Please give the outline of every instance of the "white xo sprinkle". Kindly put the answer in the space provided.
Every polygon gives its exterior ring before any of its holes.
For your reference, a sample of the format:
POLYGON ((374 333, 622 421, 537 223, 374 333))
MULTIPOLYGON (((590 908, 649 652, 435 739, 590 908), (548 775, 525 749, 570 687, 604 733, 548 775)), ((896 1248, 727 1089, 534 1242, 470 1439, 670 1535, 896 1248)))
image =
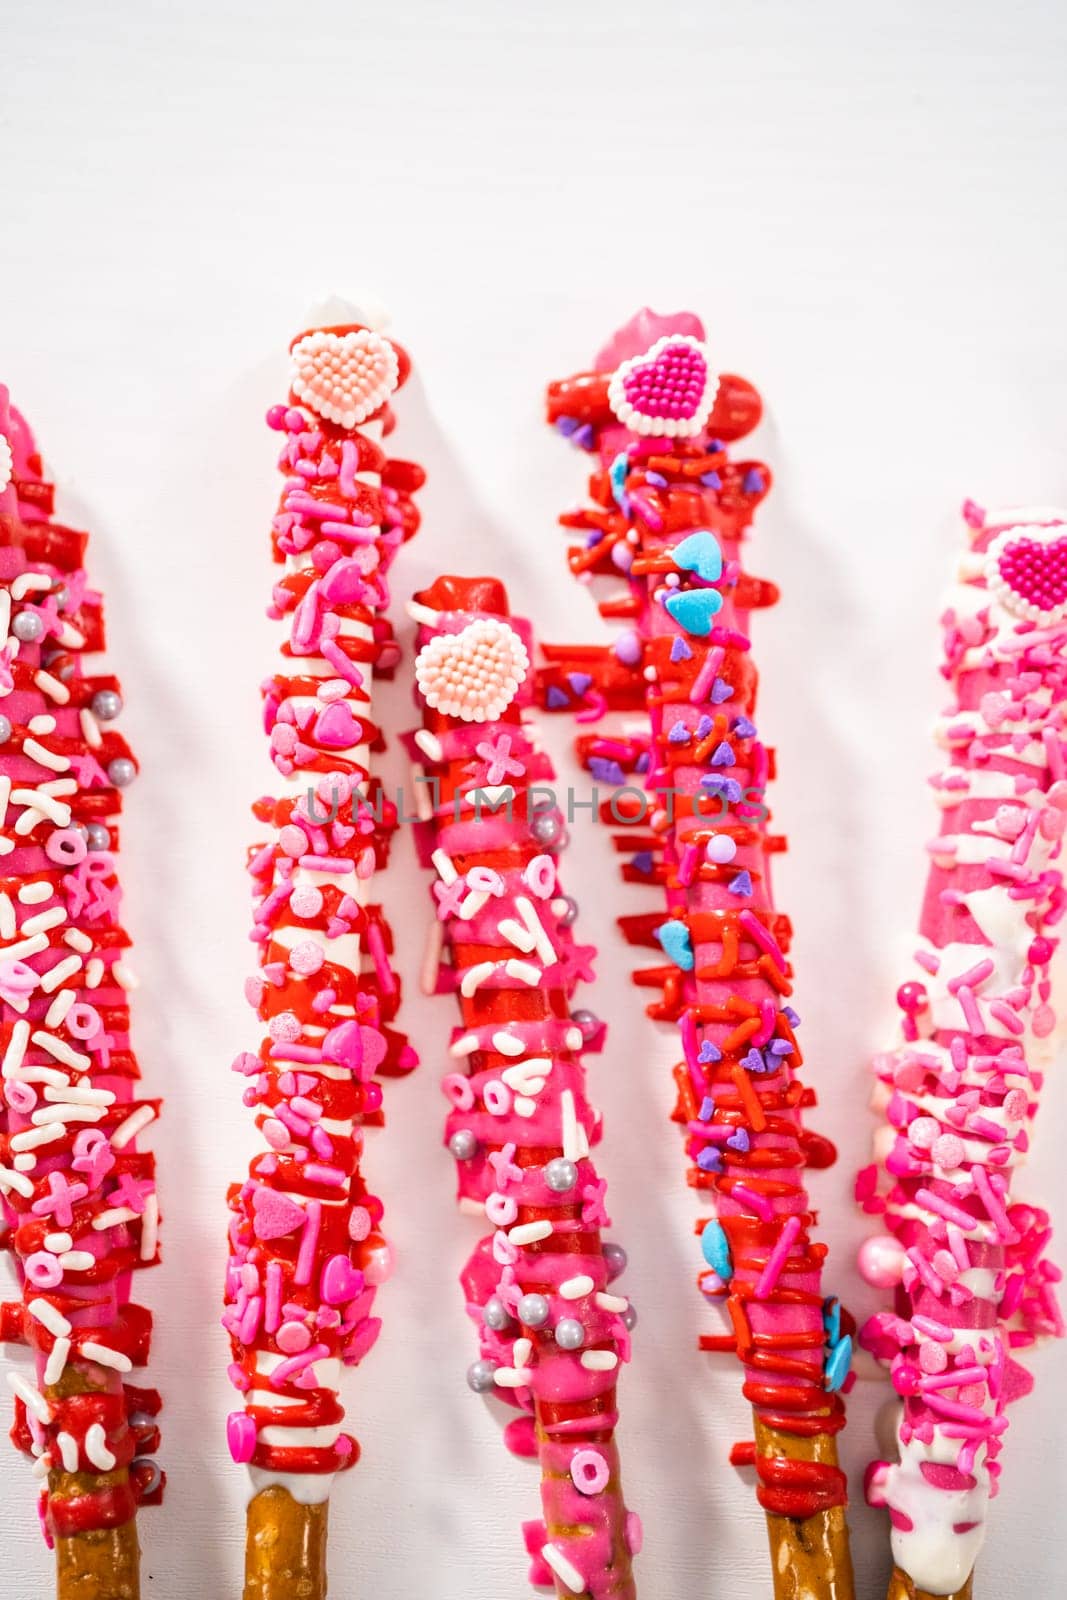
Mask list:
POLYGON ((18 1021, 11 1030, 11 1037, 3 1057, 3 1077, 9 1078, 18 1071, 30 1040, 30 1023, 18 1021))
POLYGON ((28 1302, 27 1308, 32 1316, 56 1338, 65 1337, 71 1333, 71 1324, 49 1300, 39 1296, 28 1302))
POLYGON ((69 649, 79 650, 85 647, 86 641, 86 636, 72 624, 65 620, 61 620, 61 631, 58 636, 59 642, 69 649))
POLYGON ((473 1034, 468 1034, 462 1036, 451 1045, 449 1049, 450 1056, 457 1059, 468 1057, 479 1049, 479 1042, 477 1036, 473 1034))
POLYGON ((56 1028, 62 1024, 77 998, 76 992, 72 989, 62 989, 52 1002, 45 1016, 45 1023, 48 1028, 56 1028))
POLYGON ((561 1146, 563 1153, 568 1159, 576 1161, 587 1155, 589 1150, 588 1142, 583 1129, 578 1120, 572 1090, 563 1090, 560 1097, 561 1109, 561 1146))
POLYGON ((75 1104, 104 1107, 114 1104, 116 1097, 114 1091, 100 1088, 67 1086, 61 1089, 48 1086, 43 1091, 43 1097, 46 1101, 55 1103, 65 1101, 75 1104))
POLYGON ((53 1413, 51 1407, 42 1394, 19 1373, 8 1371, 7 1380, 11 1388, 42 1423, 50 1423, 53 1413))
POLYGON ((79 1347, 81 1355, 102 1365, 124 1373, 131 1371, 133 1367, 132 1361, 119 1351, 92 1341, 86 1341, 79 1347))
POLYGON ((535 941, 527 929, 513 919, 507 918, 500 921, 497 928, 500 934, 523 953, 528 953, 534 949, 535 941))
POLYGON ((64 1136, 66 1129, 64 1124, 58 1121, 20 1133, 10 1139, 10 1148, 14 1151, 27 1152, 64 1136))
POLYGON ((443 748, 438 738, 427 729, 418 729, 414 735, 414 741, 416 745, 431 762, 441 762, 444 757, 443 748))
POLYGON ((22 925, 22 933, 24 937, 28 937, 45 932, 67 921, 67 910, 61 906, 57 906, 26 919, 22 925))
POLYGON ((71 1340, 66 1337, 60 1337, 55 1340, 43 1371, 43 1379, 45 1384, 51 1387, 59 1383, 67 1364, 71 1348, 71 1340))
POLYGON ((135 990, 138 986, 138 979, 124 961, 118 960, 113 964, 112 973, 121 988, 128 991, 135 990))
POLYGON ((85 1438, 85 1451, 89 1460, 102 1471, 109 1471, 115 1466, 116 1458, 107 1446, 104 1428, 98 1421, 88 1427, 85 1438))
POLYGON ((471 998, 480 986, 483 981, 494 973, 497 966, 491 962, 482 962, 469 967, 464 973, 460 986, 461 994, 466 998, 471 998))
POLYGON ((613 1313, 622 1314, 628 1309, 629 1303, 627 1298, 601 1292, 596 1294, 594 1303, 601 1309, 613 1313))
POLYGON ((144 1128, 156 1118, 155 1108, 146 1105, 139 1108, 123 1121, 111 1135, 111 1143, 113 1148, 121 1149, 144 1128))
POLYGON ((32 717, 27 725, 28 731, 35 735, 47 735, 54 732, 57 726, 56 717, 46 713, 32 717))
POLYGON ((531 902, 524 897, 518 897, 515 902, 516 907, 532 938, 539 957, 546 966, 556 965, 557 956, 553 945, 531 902))
POLYGON ((13 1190, 25 1198, 29 1198, 34 1192, 34 1185, 30 1180, 11 1168, 0 1165, 0 1191, 7 1193, 13 1190))
POLYGON ((44 1245, 47 1250, 57 1254, 71 1250, 73 1243, 73 1237, 67 1231, 56 1231, 44 1236, 44 1245))
POLYGON ((64 1041, 44 1030, 35 1030, 32 1035, 32 1041, 54 1058, 77 1071, 86 1071, 91 1064, 91 1057, 76 1051, 64 1041))
POLYGON ((509 958, 504 964, 504 968, 508 975, 531 987, 538 986, 542 976, 541 969, 529 963, 509 958))
POLYGON ((479 890, 473 890, 465 898, 458 911, 458 919, 464 921, 471 921, 476 914, 486 905, 490 898, 488 892, 479 890))
POLYGON ((38 669, 34 675, 34 682, 39 689, 58 704, 67 704, 70 699, 70 691, 58 678, 43 669, 38 669))
POLYGON ((25 809, 14 825, 16 834, 23 835, 28 834, 44 819, 51 820, 57 827, 66 828, 70 824, 72 813, 70 806, 53 798, 43 785, 34 790, 24 788, 12 789, 11 802, 22 805, 25 809))
POLYGON ((24 1153, 15 1156, 12 1164, 19 1172, 26 1173, 34 1171, 37 1164, 37 1158, 31 1153, 24 1153))
POLYGON ((48 948, 49 942, 46 935, 41 934, 35 937, 22 939, 4 949, 2 954, 6 960, 17 960, 26 961, 32 956, 48 948))
POLYGON ((569 1559, 555 1545, 547 1544, 541 1548, 541 1557, 572 1593, 580 1596, 585 1594, 587 1586, 581 1574, 569 1559))
POLYGON ((105 967, 103 961, 98 957, 94 957, 87 965, 84 980, 84 987, 91 990, 97 988, 105 975, 105 967))
POLYGON ((79 1122, 95 1123, 107 1114, 104 1107, 89 1105, 78 1105, 71 1102, 62 1101, 58 1103, 41 1107, 31 1113, 30 1121, 38 1126, 50 1119, 60 1120, 64 1123, 79 1122))
POLYGON ((451 859, 441 847, 432 852, 431 860, 441 880, 448 887, 456 881, 458 875, 451 859))
POLYGON ((56 772, 64 772, 70 770, 70 762, 68 758, 49 749, 32 738, 26 738, 23 743, 23 753, 40 764, 56 772))
POLYGON ((96 1258, 91 1252, 85 1251, 71 1250, 66 1252, 58 1258, 61 1266, 64 1270, 77 1271, 86 1271, 91 1269, 95 1263, 96 1258))
POLYGON ((507 1367, 498 1367, 494 1372, 494 1381, 499 1387, 516 1389, 526 1386, 530 1383, 531 1375, 529 1370, 507 1367))
POLYGON ((567 1029, 564 1038, 564 1044, 567 1049, 571 1051, 575 1051, 580 1050, 583 1044, 583 1036, 580 1028, 574 1027, 567 1029))
POLYGON ((507 1234, 509 1242, 517 1247, 537 1242, 550 1236, 554 1231, 552 1222, 546 1219, 540 1219, 511 1228, 507 1234))
POLYGON ((73 1472, 78 1469, 79 1461, 79 1455, 77 1443, 73 1436, 66 1432, 61 1432, 56 1435, 55 1443, 59 1450, 63 1469, 68 1472, 73 1472))
POLYGON ((618 1357, 616 1353, 608 1350, 590 1350, 582 1353, 580 1360, 583 1367, 591 1371, 612 1371, 618 1364, 618 1357))
POLYGON ((515 1340, 512 1349, 513 1364, 518 1368, 526 1368, 533 1351, 533 1345, 531 1339, 523 1337, 515 1340))
POLYGON ((594 1279, 589 1275, 581 1274, 562 1282, 559 1286, 558 1293, 567 1300, 576 1300, 591 1293, 595 1287, 594 1279))
POLYGON ((54 891, 52 885, 46 881, 25 883, 18 891, 19 902, 25 905, 42 903, 52 898, 54 891))
POLYGON ((517 1056, 522 1054, 525 1047, 521 1040, 504 1030, 497 1030, 491 1037, 491 1041, 494 1048, 498 1053, 509 1056, 517 1056))
POLYGON ((93 941, 89 936, 79 929, 73 928, 64 933, 63 940, 69 947, 84 953, 91 951, 93 947, 93 941))
POLYGON ((159 1203, 157 1194, 153 1192, 145 1198, 140 1249, 140 1260, 145 1261, 152 1260, 155 1256, 158 1240, 159 1214, 159 1203))
POLYGON ((531 1118, 538 1109, 536 1101, 526 1096, 516 1096, 513 1102, 513 1111, 522 1118, 531 1118))
POLYGON ((82 733, 88 745, 92 748, 100 748, 103 742, 98 722, 96 718, 88 708, 82 708, 79 719, 82 733))
POLYGON ((94 1219, 92 1225, 95 1231, 104 1231, 111 1227, 137 1220, 138 1213, 131 1208, 125 1207, 117 1207, 100 1212, 94 1219))
POLYGON ((5 893, 0 893, 0 937, 6 941, 14 939, 17 935, 18 930, 14 907, 9 896, 5 893))
POLYGON ((24 572, 14 579, 10 587, 10 592, 13 599, 21 602, 29 593, 45 592, 51 589, 52 581, 48 576, 42 573, 24 572))

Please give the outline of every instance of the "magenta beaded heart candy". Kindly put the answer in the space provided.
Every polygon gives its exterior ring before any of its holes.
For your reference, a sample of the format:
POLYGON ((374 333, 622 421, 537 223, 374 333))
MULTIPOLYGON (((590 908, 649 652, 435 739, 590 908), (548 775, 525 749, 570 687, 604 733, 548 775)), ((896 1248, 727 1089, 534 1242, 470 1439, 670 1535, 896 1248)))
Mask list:
POLYGON ((1043 624, 1052 624, 1067 615, 1067 526, 1057 524, 1052 526, 1020 525, 1007 529, 993 540, 986 555, 984 569, 987 585, 1004 607, 1013 614, 1043 624))
POLYGON ((669 335, 659 339, 645 354, 620 363, 609 384, 608 399, 614 416, 631 431, 647 436, 688 437, 699 433, 709 417, 718 391, 719 381, 710 368, 705 344, 689 335, 669 335))

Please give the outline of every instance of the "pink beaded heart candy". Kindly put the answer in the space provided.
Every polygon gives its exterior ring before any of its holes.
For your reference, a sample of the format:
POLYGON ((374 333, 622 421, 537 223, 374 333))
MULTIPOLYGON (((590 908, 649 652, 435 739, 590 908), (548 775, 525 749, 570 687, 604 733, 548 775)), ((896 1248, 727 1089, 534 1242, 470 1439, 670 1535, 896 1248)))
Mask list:
POLYGON ((662 337, 644 354, 621 363, 612 377, 608 391, 609 404, 618 421, 637 434, 654 436, 685 437, 699 434, 711 413, 720 382, 710 368, 705 344, 691 336, 675 334, 662 337))
POLYGON ((527 673, 530 658, 518 633, 497 619, 483 618, 471 622, 458 633, 437 635, 419 652, 415 666, 417 685, 428 706, 448 716, 479 723, 496 720, 511 703, 527 673))
POLYGON ((369 329, 361 328, 339 333, 320 330, 304 335, 292 347, 291 390, 296 397, 319 415, 347 430, 357 426, 376 413, 398 386, 399 362, 396 350, 388 340, 369 329))
POLYGON ((1067 528, 1059 524, 1054 526, 1022 525, 1007 529, 993 540, 986 554, 984 572, 988 587, 1004 607, 1013 614, 1044 624, 1052 624, 1067 615, 1067 528))

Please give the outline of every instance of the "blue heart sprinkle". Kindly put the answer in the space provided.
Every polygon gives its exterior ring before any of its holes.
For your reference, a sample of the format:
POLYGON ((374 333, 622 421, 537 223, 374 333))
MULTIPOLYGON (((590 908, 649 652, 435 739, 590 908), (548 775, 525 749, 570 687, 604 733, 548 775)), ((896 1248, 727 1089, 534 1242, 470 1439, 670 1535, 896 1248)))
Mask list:
POLYGON ((701 1104, 698 1120, 705 1123, 711 1122, 713 1118, 715 1110, 715 1102, 713 1097, 709 1096, 705 1096, 701 1104))
POLYGON ((751 1143, 747 1130, 739 1126, 727 1141, 727 1147, 741 1153, 748 1153, 751 1143))
POLYGON ((680 570, 691 571, 706 582, 715 582, 722 574, 722 554, 717 540, 710 531, 700 530, 686 537, 671 551, 671 558, 680 570))
POLYGON ((714 724, 712 718, 706 714, 701 716, 697 726, 696 732, 698 739, 704 739, 711 731, 714 724))
POLYGON ((667 956, 683 971, 691 971, 695 965, 689 930, 685 923, 677 920, 672 920, 661 925, 655 930, 655 936, 667 956))
POLYGON ((739 737, 743 738, 756 737, 757 731, 755 726, 747 717, 741 716, 732 721, 732 731, 739 737))
POLYGON ((759 1049, 753 1046, 742 1060, 741 1064, 749 1071, 758 1074, 762 1074, 767 1070, 765 1061, 759 1049))
POLYGON ((722 487, 722 479, 717 471, 713 470, 705 474, 701 475, 701 484, 709 488, 718 489, 722 487))
POLYGON ((699 1152, 696 1158, 696 1163, 701 1170, 707 1172, 721 1172, 723 1168, 723 1158, 718 1149, 710 1145, 699 1152))
POLYGON ((727 1283, 733 1275, 733 1267, 727 1238, 721 1224, 716 1220, 709 1220, 700 1234, 701 1249, 704 1259, 721 1280, 727 1283))
POLYGON ((703 1065, 716 1063, 722 1059, 722 1053, 711 1040, 706 1039, 701 1042, 698 1053, 698 1063, 703 1065))
POLYGON ((793 1008, 787 1005, 782 1010, 782 1014, 790 1024, 794 1028, 800 1025, 800 1018, 793 1008))
POLYGON ((559 433, 566 437, 571 437, 577 430, 579 426, 579 422, 577 418, 566 416, 561 416, 556 423, 556 427, 559 433))
POLYGON ((825 1373, 826 1388, 831 1392, 835 1392, 841 1388, 850 1371, 852 1356, 852 1338, 845 1334, 833 1346, 826 1362, 825 1373))
POLYGON ((635 854, 632 858, 631 864, 635 870, 643 874, 647 874, 651 872, 653 863, 652 853, 648 851, 643 851, 635 854))
POLYGON ((651 760, 650 752, 646 750, 639 755, 635 763, 635 770, 637 773, 644 774, 648 772, 651 760))
POLYGON ((696 637, 706 637, 711 633, 712 620, 721 608, 723 603, 722 597, 717 590, 709 588, 671 592, 664 601, 666 609, 673 619, 689 634, 696 637))
POLYGON ((692 651, 684 639, 676 636, 671 645, 670 659, 674 663, 691 659, 692 651))
POLYGON ((550 709, 556 709, 567 706, 569 702, 569 696, 558 686, 553 685, 548 688, 546 695, 546 706, 550 709))
POLYGON ((840 1337, 841 1317, 841 1306, 839 1300, 835 1297, 828 1297, 823 1304, 823 1321, 828 1337, 828 1341, 831 1346, 836 1345, 840 1337))
POLYGON ((742 482, 742 492, 747 493, 761 493, 765 486, 765 481, 763 475, 758 469, 750 468, 744 475, 742 482))
POLYGON ((593 680, 589 674, 577 672, 567 674, 567 680, 573 692, 579 696, 584 696, 592 684, 593 680))
POLYGON ((733 749, 727 741, 722 741, 716 748, 712 755, 711 762, 712 766, 733 766, 735 761, 733 749))
POLYGON ((684 744, 690 742, 691 736, 690 732, 683 721, 678 721, 672 727, 668 735, 669 741, 676 744, 684 744))
POLYGON ((776 1056, 785 1056, 794 1053, 794 1047, 788 1040, 780 1039, 775 1039, 770 1042, 768 1048, 769 1052, 776 1056))
POLYGON ((752 894, 752 880, 748 870, 742 870, 728 883, 728 891, 739 896, 748 896, 752 894))
POLYGON ((716 678, 713 684, 710 698, 713 704, 717 705, 732 697, 734 692, 732 687, 720 678, 716 678))

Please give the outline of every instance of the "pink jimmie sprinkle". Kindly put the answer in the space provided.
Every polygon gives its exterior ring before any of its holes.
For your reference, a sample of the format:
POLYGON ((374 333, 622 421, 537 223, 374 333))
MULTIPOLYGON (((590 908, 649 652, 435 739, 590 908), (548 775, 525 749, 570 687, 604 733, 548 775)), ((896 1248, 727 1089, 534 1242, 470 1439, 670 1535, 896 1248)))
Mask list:
POLYGON ((321 1225, 322 1203, 316 1200, 309 1200, 306 1207, 306 1219, 303 1230, 300 1248, 294 1273, 294 1281, 299 1285, 306 1285, 311 1281, 312 1273, 315 1263, 315 1254, 321 1225))
POLYGON ((767 1299, 774 1290, 794 1243, 801 1231, 801 1223, 798 1217, 792 1215, 786 1222, 757 1282, 755 1289, 755 1298, 762 1300, 767 1299))
POLYGON ((270 1385, 276 1388, 289 1381, 297 1374, 312 1366, 315 1362, 329 1357, 330 1351, 328 1346, 320 1343, 309 1347, 308 1349, 284 1360, 275 1367, 269 1376, 270 1385))

